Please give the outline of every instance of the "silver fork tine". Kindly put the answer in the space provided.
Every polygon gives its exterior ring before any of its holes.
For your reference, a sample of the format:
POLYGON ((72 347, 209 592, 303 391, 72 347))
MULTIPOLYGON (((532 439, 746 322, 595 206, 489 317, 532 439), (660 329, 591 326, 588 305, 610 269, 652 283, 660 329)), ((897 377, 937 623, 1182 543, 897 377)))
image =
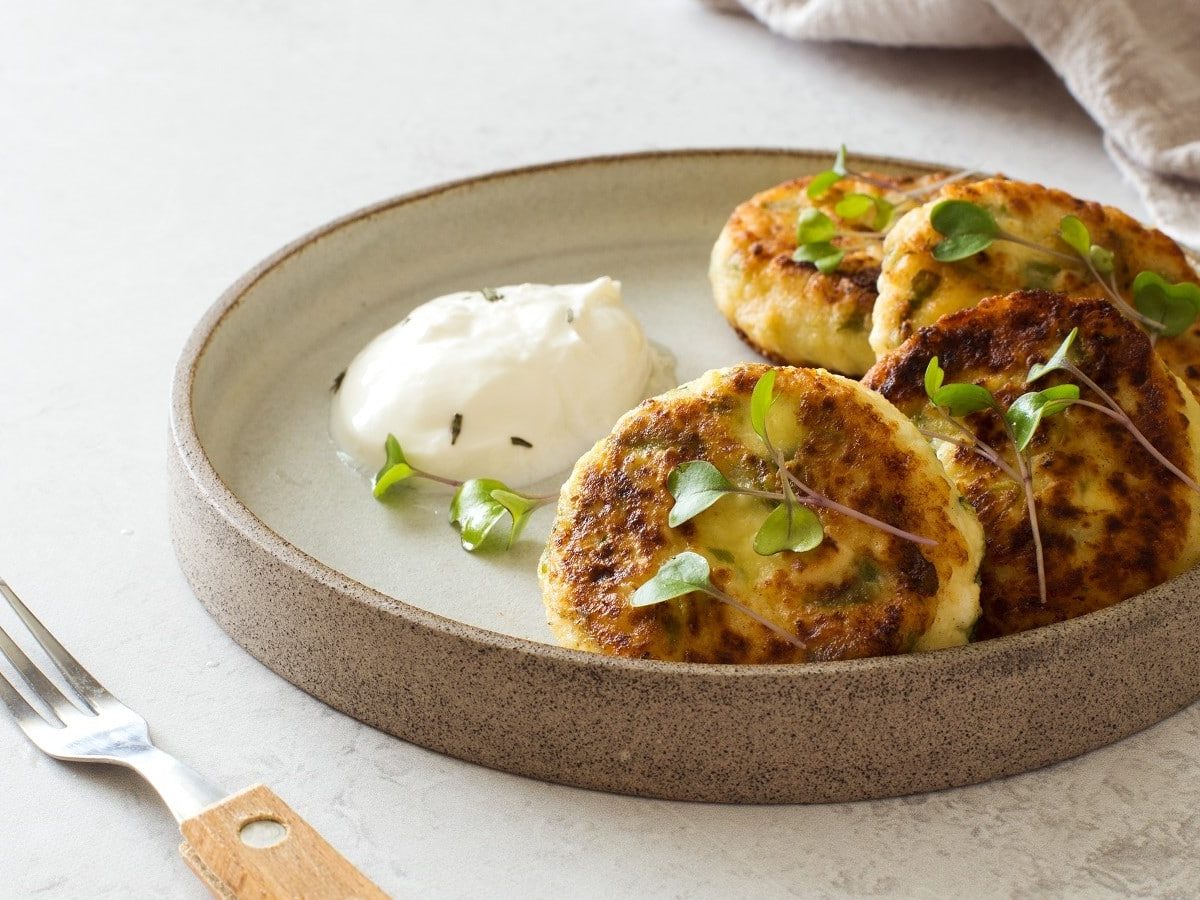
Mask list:
POLYGON ((94 711, 97 700, 104 699, 117 702, 109 692, 93 678, 90 674, 61 644, 26 606, 4 579, 0 576, 0 591, 8 601, 11 607, 29 630, 49 657, 55 662, 67 682, 94 711))
POLYGON ((33 691, 40 699, 54 710, 59 720, 81 713, 27 656, 2 627, 0 627, 0 652, 19 673, 33 691))
POLYGON ((0 672, 0 698, 24 730, 28 731, 27 723, 33 724, 36 719, 45 723, 44 717, 31 706, 17 690, 5 673, 0 672))

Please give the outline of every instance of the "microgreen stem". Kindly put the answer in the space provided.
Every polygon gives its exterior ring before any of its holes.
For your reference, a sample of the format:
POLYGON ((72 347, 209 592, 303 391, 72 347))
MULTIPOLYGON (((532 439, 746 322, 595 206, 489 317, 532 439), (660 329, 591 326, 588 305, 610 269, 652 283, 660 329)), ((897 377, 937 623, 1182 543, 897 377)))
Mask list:
MULTIPOLYGON (((788 534, 791 533, 793 522, 793 509, 796 503, 797 499, 787 478, 781 477, 781 481, 784 491, 784 502, 787 513, 788 534)), ((777 465, 781 476, 787 475, 786 464, 781 452, 777 451, 770 443, 764 427, 764 440, 777 465)))
POLYGON ((789 482, 806 495, 798 501, 812 507, 822 508, 839 513, 877 528, 885 532, 921 545, 931 546, 938 545, 936 540, 903 530, 837 502, 814 490, 785 468, 781 467, 781 471, 786 477, 785 484, 789 482))
MULTIPOLYGON (((1041 538, 1035 498, 1032 482, 1032 475, 1027 464, 1024 453, 1016 450, 1016 458, 1029 518, 1034 545, 1040 600, 1044 606, 1047 602, 1047 590, 1043 547, 1041 538)), ((1009 434, 1015 449, 1016 445, 1016 438, 1009 429, 1009 434)))
MULTIPOLYGON (((996 235, 996 240, 1002 240, 1020 245, 1046 254, 1067 262, 1076 263, 1081 261, 1081 257, 1052 249, 1001 229, 996 235)), ((1082 260, 1090 266, 1088 261, 1082 260)))
POLYGON ((1125 315, 1142 325, 1149 333, 1153 342, 1159 332, 1163 330, 1162 324, 1142 314, 1128 303, 1120 294, 1112 284, 1097 271, 1090 258, 1080 256, 1092 277, 1101 285, 1111 302, 1125 315))
POLYGON ((1084 400, 1076 400, 1072 404, 1094 409, 1121 423, 1142 446, 1160 463, 1192 490, 1200 494, 1200 485, 1163 455, 1145 436, 1136 426, 1129 415, 1116 402, 1113 398, 1074 364, 1068 361, 1064 365, 1064 369, 1081 381, 1104 401, 1105 406, 1084 400))
POLYGON ((834 234, 834 238, 847 238, 860 239, 870 241, 881 240, 887 235, 883 232, 877 231, 839 231, 834 234))
POLYGON ((804 643, 794 635, 733 597, 713 585, 711 588, 699 589, 704 593, 718 600, 727 604, 770 630, 794 646, 802 650, 807 649, 804 643))
POLYGON ((900 185, 896 182, 889 179, 881 178, 873 176, 847 168, 846 172, 847 176, 859 181, 879 188, 885 190, 900 192, 900 185))
POLYGON ((1144 315, 1128 303, 1120 294, 1113 283, 1099 273, 1088 256, 1064 253, 1025 239, 1017 235, 1001 230, 996 234, 996 239, 1015 243, 1068 262, 1082 263, 1092 278, 1101 286, 1109 300, 1127 317, 1140 324, 1150 334, 1152 345, 1164 327, 1161 323, 1144 315))
POLYGON ((437 483, 456 488, 461 486, 464 482, 462 480, 458 480, 436 475, 417 468, 410 463, 409 465, 413 472, 413 476, 426 479, 437 483))
POLYGON ((1002 458, 999 451, 977 437, 963 424, 949 415, 940 407, 936 407, 943 420, 959 431, 969 443, 971 447, 983 457, 991 462, 999 468, 1015 482, 1020 484, 1021 480, 1020 474, 1002 458))
POLYGON ((934 192, 950 184, 982 173, 973 169, 965 169, 933 182, 913 189, 898 192, 900 196, 914 199, 934 192))
POLYGON ((921 434, 928 438, 943 441, 973 452, 981 458, 1000 469, 1015 482, 1020 483, 1020 475, 1001 458, 986 444, 977 440, 971 441, 951 436, 935 431, 923 429, 919 429, 921 434))
MULTIPOLYGON (((998 451, 978 438, 964 425, 948 414, 940 407, 936 407, 941 417, 965 435, 965 445, 992 463, 1011 479, 1020 486, 1023 492, 1034 544, 1040 598, 1043 605, 1047 602, 1047 592, 1044 556, 1031 473, 1024 454, 1018 449, 1018 441, 1004 415, 1000 417, 1015 454, 1016 470, 1003 460, 998 451)), ((951 442, 964 446, 958 440, 951 442)))
MULTIPOLYGON (((422 470, 410 464, 414 477, 421 478, 450 487, 457 488, 462 486, 465 481, 441 476, 422 470)), ((540 495, 532 495, 520 494, 526 499, 540 506, 555 501, 559 498, 559 493, 540 495)))
POLYGON ((733 493, 769 499, 777 501, 782 501, 786 499, 786 495, 782 493, 745 488, 735 488, 729 493, 733 493))

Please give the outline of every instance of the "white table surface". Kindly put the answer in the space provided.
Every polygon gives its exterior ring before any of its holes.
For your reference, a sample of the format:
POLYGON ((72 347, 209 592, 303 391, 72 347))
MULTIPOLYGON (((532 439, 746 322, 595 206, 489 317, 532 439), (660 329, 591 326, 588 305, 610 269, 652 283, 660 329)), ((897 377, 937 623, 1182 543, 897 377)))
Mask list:
MULTIPOLYGON (((264 779, 383 887, 396 895, 652 896, 1036 896, 1195 895, 1200 889, 1200 706, 1088 757, 996 783, 912 798, 831 806, 742 808, 645 801, 548 785, 462 763, 387 737, 326 708, 246 656, 204 613, 177 569, 166 527, 166 392, 175 357, 200 313, 245 269, 305 229, 393 193, 496 168, 594 153, 706 145, 850 146, 854 150, 958 161, 1044 181, 1143 213, 1103 153, 1098 131, 1038 58, 1023 52, 930 52, 791 45, 746 20, 712 14, 690 0, 599 2, 319 2, 89 3, 0 3, 0 570, 100 678, 149 719, 161 744, 230 789, 264 779)), ((62 765, 40 755, 7 720, 0 721, 0 897, 203 897, 178 854, 175 823, 147 788, 122 772, 62 765)))

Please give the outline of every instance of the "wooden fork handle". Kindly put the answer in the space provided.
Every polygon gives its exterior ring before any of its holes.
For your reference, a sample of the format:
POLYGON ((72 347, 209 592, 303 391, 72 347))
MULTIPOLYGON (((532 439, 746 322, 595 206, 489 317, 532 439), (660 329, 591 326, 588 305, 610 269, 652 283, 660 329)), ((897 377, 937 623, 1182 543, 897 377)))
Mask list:
POLYGON ((386 894, 376 887, 273 792, 261 784, 232 795, 180 824, 185 841, 179 849, 190 867, 218 898, 362 898, 386 898, 386 894))

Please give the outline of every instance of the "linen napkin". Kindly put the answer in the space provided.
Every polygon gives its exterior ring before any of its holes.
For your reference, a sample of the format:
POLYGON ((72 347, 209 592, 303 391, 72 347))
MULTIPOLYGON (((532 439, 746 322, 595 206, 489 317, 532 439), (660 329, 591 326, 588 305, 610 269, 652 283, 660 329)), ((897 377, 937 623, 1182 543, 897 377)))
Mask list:
POLYGON ((707 0, 709 5, 728 11, 743 8, 777 33, 799 40, 841 40, 897 46, 997 46, 1030 44, 1049 62, 1076 98, 1104 130, 1107 151, 1138 190, 1157 225, 1181 243, 1200 249, 1200 0, 881 0, 707 0))

